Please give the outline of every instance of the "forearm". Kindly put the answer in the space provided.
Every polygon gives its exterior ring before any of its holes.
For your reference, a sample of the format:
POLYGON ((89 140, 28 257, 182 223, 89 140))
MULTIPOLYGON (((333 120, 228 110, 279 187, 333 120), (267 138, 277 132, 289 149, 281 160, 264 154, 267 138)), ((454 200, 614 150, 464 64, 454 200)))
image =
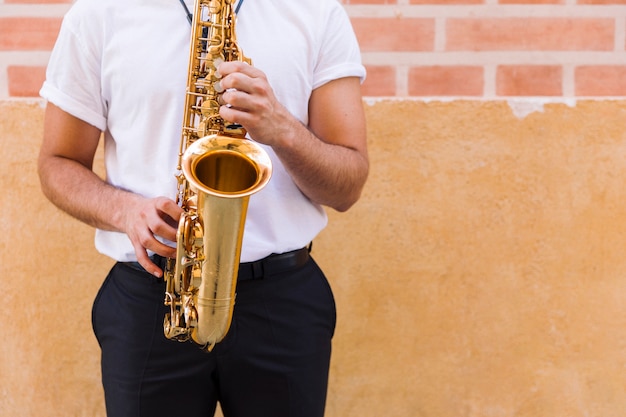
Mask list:
POLYGON ((284 125, 286 128, 281 141, 273 146, 273 148, 298 187, 308 198, 317 203, 342 211, 349 209, 359 198, 368 174, 369 164, 367 159, 360 151, 345 146, 324 142, 306 127, 293 118, 292 121, 284 125))
POLYGON ((44 138, 38 161, 38 169, 42 191, 51 202, 70 215, 87 224, 100 229, 125 233, 132 244, 137 259, 144 268, 159 277, 163 272, 149 259, 148 250, 163 256, 170 257, 175 256, 175 249, 162 242, 159 237, 169 241, 176 240, 176 226, 182 210, 174 201, 166 197, 149 198, 111 186, 92 171, 93 162, 101 132, 96 128, 49 103, 46 112, 44 138))
POLYGON ((123 217, 125 212, 122 208, 139 197, 131 193, 116 188, 108 184, 88 168, 76 161, 62 157, 56 156, 46 158, 39 161, 39 173, 42 191, 51 202, 70 215, 87 224, 100 229, 115 231, 123 231, 125 221, 123 217))

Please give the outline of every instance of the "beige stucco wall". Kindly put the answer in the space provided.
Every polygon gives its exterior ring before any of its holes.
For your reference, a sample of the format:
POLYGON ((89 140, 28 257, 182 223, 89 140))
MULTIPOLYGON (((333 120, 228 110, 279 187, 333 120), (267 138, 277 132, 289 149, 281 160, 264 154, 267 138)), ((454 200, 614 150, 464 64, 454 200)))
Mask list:
MULTIPOLYGON (((331 226, 314 242, 314 255, 326 270, 336 293, 338 313, 327 417, 412 416, 443 417, 621 417, 626 409, 626 169, 626 101, 580 101, 576 105, 548 104, 534 113, 516 116, 507 102, 481 101, 381 101, 366 104, 372 167, 370 179, 360 203, 346 214, 331 213, 331 226)), ((0 176, 1 180, 0 273, 2 332, 0 339, 0 416, 104 416, 97 349, 90 327, 90 304, 110 263, 92 248, 92 231, 52 207, 41 195, 35 171, 35 158, 42 131, 42 109, 39 102, 0 101, 0 176)))

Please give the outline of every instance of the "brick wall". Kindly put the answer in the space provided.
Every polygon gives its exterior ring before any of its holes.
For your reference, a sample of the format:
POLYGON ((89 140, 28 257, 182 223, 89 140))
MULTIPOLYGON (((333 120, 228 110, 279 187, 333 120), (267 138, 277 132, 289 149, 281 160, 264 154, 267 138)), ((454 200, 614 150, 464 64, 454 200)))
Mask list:
MULTIPOLYGON (((368 96, 425 97, 459 97, 484 98, 534 96, 564 98, 626 96, 626 0, 342 0, 351 18, 362 48, 364 62, 368 69, 368 79, 364 85, 364 94, 368 96)), ((45 66, 63 15, 71 5, 72 0, 0 0, 0 98, 36 96, 43 79, 45 66)))

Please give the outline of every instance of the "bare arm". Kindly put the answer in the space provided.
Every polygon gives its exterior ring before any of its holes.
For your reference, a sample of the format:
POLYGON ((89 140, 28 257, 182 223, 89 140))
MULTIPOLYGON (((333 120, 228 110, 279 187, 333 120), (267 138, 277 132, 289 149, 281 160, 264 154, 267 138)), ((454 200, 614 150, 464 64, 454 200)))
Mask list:
POLYGON ((175 221, 180 215, 181 209, 171 200, 164 197, 149 199, 114 187, 106 183, 92 171, 94 158, 101 132, 93 126, 65 112, 52 104, 47 105, 44 126, 44 137, 38 160, 38 168, 42 190, 52 203, 72 216, 92 226, 102 229, 126 233, 132 242, 138 260, 149 272, 160 276, 163 272, 151 262, 146 251, 148 249, 164 256, 174 256, 175 250, 155 239, 155 235, 174 241, 176 230, 175 221))
POLYGON ((221 65, 219 71, 224 77, 221 82, 223 88, 233 90, 225 92, 222 98, 223 103, 231 106, 222 106, 220 112, 224 119, 241 123, 256 141, 272 146, 302 192, 314 202, 328 206, 343 212, 351 207, 359 198, 367 177, 369 167, 366 144, 365 119, 362 104, 359 79, 354 77, 343 78, 329 82, 313 91, 309 104, 309 126, 304 126, 277 101, 265 76, 260 70, 240 62, 226 62, 221 65))

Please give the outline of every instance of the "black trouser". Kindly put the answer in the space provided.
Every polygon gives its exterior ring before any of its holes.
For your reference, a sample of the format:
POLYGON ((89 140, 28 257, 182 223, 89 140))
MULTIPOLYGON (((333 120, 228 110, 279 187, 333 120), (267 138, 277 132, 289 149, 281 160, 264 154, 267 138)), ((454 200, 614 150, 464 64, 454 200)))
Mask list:
POLYGON ((166 339, 163 334, 164 304, 164 281, 122 263, 115 264, 96 297, 93 310, 94 331, 102 350, 102 373, 108 417, 211 417, 219 401, 225 417, 320 417, 324 415, 332 337, 336 316, 334 299, 326 278, 313 260, 309 259, 303 266, 293 270, 238 283, 234 314, 231 328, 225 339, 209 353, 190 342, 181 343, 166 339))

